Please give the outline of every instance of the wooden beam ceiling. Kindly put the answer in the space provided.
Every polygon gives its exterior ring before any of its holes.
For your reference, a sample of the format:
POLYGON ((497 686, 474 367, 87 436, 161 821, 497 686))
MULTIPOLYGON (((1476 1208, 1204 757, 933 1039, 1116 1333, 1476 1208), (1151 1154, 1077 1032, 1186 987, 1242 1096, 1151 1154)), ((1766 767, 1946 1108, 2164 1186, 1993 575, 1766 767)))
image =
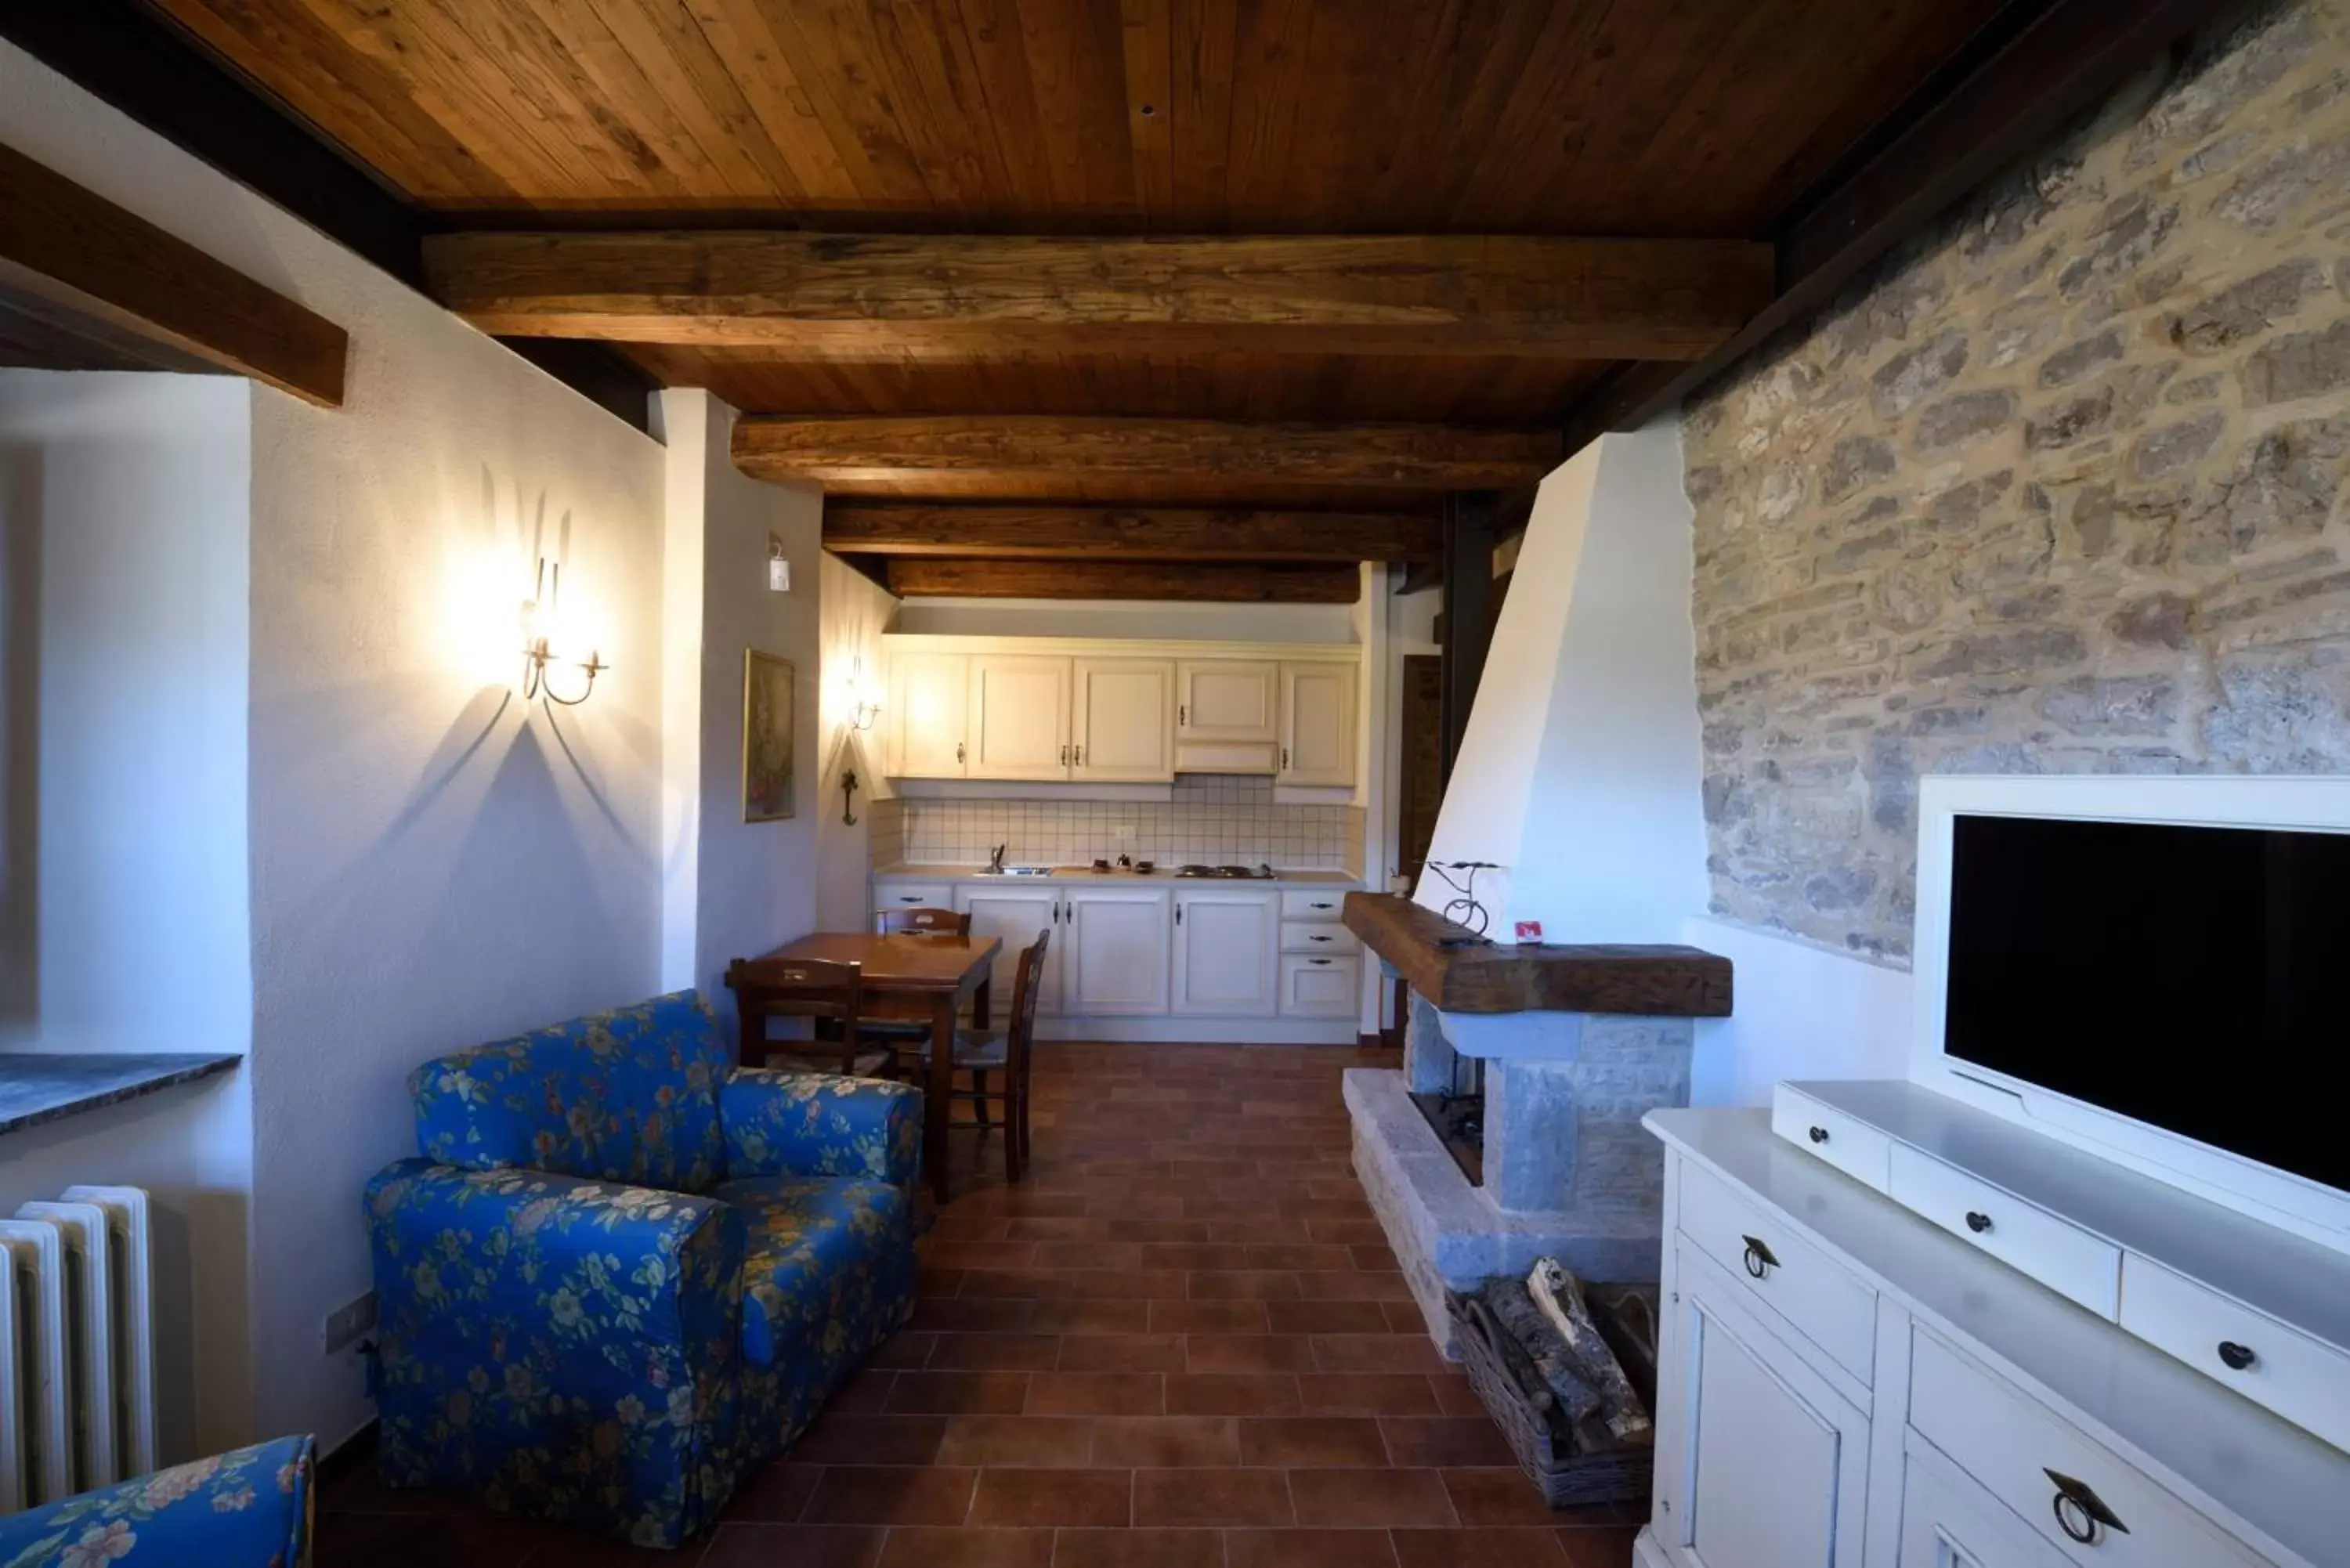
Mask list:
POLYGON ((1214 349, 1324 354, 1478 354, 1506 358, 1694 360, 1728 337, 1772 296, 1771 248, 1738 241, 1420 235, 1201 237, 1186 239, 870 235, 719 232, 638 234, 455 233, 425 240, 425 270, 434 296, 483 329, 496 334, 737 347, 763 345, 835 359, 955 358, 1038 349, 1174 353, 1214 349))
POLYGON ((1559 437, 1554 430, 1368 423, 1338 425, 1039 416, 825 418, 764 416, 742 419, 733 432, 737 465, 754 477, 818 483, 833 494, 1088 501, 1147 500, 1170 505, 1214 504, 1238 497, 1255 504, 1323 504, 1348 493, 1424 502, 1451 489, 1506 487, 1536 480, 1560 461, 1559 437))
POLYGON ((887 587, 899 597, 1148 600, 1284 604, 1347 604, 1357 600, 1361 578, 1356 566, 1250 563, 983 560, 896 556, 887 561, 887 587))
POLYGON ((54 326, 78 318, 93 325, 80 336, 120 343, 126 337, 224 370, 250 377, 324 407, 342 403, 348 340, 342 328, 155 226, 13 150, 0 145, 0 286, 26 314, 38 313, 54 326))
POLYGON ((1117 558, 1161 561, 1195 560, 1342 563, 1430 559, 1441 549, 1441 522, 1433 514, 1265 511, 933 505, 836 503, 825 508, 823 545, 837 553, 988 559, 1117 558))

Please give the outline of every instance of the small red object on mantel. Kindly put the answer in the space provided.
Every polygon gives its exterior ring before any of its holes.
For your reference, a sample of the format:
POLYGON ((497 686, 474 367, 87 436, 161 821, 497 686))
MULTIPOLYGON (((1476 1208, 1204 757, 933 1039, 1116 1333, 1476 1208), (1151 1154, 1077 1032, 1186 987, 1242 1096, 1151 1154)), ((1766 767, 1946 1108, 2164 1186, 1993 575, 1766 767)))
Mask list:
POLYGON ((1534 920, 1519 920, 1514 922, 1515 940, 1519 945, 1542 945, 1544 939, 1541 922, 1534 920))

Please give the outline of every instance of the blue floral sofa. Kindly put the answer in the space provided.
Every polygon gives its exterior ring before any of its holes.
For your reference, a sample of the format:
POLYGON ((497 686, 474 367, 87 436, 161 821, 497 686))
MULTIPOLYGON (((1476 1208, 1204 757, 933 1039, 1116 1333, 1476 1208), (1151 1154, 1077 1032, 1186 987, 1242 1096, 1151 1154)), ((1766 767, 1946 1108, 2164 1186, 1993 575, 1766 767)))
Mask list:
POLYGON ((297 1435, 174 1467, 0 1520, 0 1568, 109 1568, 117 1563, 170 1568, 199 1563, 210 1568, 306 1568, 311 1560, 315 1499, 313 1440, 297 1435))
POLYGON ((365 1193, 380 1314, 376 1374, 382 1478, 390 1485, 463 1489, 497 1511, 550 1519, 648 1545, 674 1545, 712 1523, 739 1480, 801 1433, 831 1391, 910 1315, 915 1288, 913 1190, 919 1175, 920 1095, 879 1081, 734 1068, 702 1000, 688 991, 430 1062, 410 1078, 421 1156, 386 1168, 365 1193))

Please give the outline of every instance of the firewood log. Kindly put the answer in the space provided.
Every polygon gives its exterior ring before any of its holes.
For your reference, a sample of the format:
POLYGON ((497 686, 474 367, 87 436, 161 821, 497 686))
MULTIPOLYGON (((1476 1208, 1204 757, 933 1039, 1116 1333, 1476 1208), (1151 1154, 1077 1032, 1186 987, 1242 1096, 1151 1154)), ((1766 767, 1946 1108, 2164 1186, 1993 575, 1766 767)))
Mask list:
POLYGON ((1602 1407, 1602 1396, 1577 1370, 1566 1345, 1533 1301, 1525 1286, 1513 1280, 1489 1281, 1483 1299, 1509 1338, 1515 1340, 1557 1402, 1558 1411, 1567 1427, 1574 1428, 1602 1407))
POLYGON ((1579 1377, 1596 1391, 1607 1430, 1627 1447, 1653 1444, 1653 1423, 1640 1397, 1598 1330, 1575 1277, 1555 1259, 1538 1259, 1526 1282, 1527 1291, 1539 1313, 1559 1335, 1570 1366, 1579 1377))
POLYGON ((1516 1397, 1530 1408, 1547 1418, 1555 1408, 1556 1399, 1520 1343, 1498 1320, 1490 1305, 1480 1296, 1469 1296, 1464 1303, 1469 1316, 1492 1346, 1516 1397))

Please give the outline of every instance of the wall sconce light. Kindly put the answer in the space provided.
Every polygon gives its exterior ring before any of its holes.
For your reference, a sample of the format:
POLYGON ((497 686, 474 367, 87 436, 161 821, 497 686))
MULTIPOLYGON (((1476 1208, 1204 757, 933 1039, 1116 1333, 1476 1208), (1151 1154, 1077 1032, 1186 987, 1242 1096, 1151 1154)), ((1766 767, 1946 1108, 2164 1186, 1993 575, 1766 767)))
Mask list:
POLYGON ((870 732, 877 721, 882 706, 879 702, 867 700, 864 695, 861 669, 861 655, 853 656, 847 693, 852 707, 850 727, 859 732, 870 732))
POLYGON ((592 648, 585 660, 566 660, 555 647, 562 633, 559 597, 560 565, 539 558, 534 597, 522 603, 520 618, 525 663, 523 691, 525 700, 541 697, 558 705, 577 706, 591 695, 597 676, 612 667, 601 661, 599 653, 592 648), (555 692, 548 680, 549 663, 574 662, 586 673, 587 682, 576 697, 566 698, 555 692))

